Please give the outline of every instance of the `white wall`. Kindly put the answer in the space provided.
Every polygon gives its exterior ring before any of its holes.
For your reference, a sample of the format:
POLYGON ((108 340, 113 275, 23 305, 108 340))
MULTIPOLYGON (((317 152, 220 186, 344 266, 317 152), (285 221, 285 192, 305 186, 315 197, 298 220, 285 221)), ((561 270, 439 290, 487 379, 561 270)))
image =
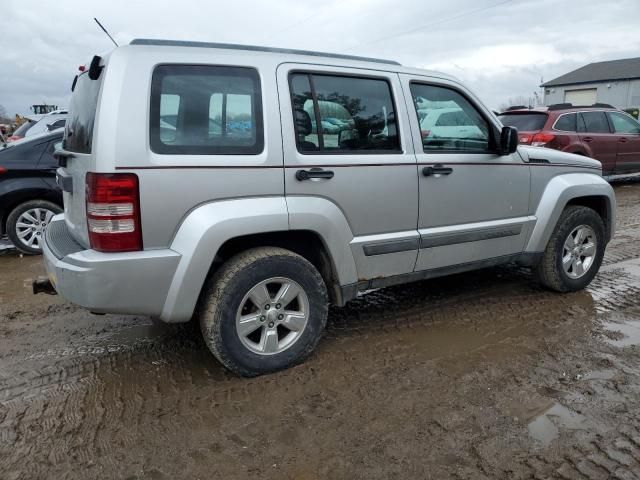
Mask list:
POLYGON ((544 104, 549 105, 564 102, 565 90, 571 90, 597 88, 597 102, 610 104, 618 108, 626 108, 640 106, 640 79, 635 80, 625 80, 594 83, 573 85, 545 87, 544 104))

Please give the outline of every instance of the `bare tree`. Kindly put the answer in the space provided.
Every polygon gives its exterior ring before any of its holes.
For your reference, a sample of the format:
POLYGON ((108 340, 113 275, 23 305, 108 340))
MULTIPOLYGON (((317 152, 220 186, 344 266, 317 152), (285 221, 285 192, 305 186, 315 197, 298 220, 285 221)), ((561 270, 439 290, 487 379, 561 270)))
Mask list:
POLYGON ((0 123, 10 123, 11 121, 10 117, 8 117, 7 112, 5 108, 1 103, 0 106, 0 123))

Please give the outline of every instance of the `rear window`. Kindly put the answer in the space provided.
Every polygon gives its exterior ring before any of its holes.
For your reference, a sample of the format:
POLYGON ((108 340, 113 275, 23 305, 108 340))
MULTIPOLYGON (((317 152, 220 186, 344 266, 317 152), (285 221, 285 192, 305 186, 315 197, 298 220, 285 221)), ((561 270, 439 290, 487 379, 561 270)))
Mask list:
POLYGON ((542 130, 547 119, 547 115, 543 113, 505 113, 498 116, 503 125, 514 127, 519 131, 531 131, 542 130))
POLYGON ((104 75, 102 75, 96 80, 91 80, 88 75, 87 71, 78 76, 73 93, 71 98, 63 143, 63 148, 66 150, 81 153, 91 153, 95 117, 96 113, 100 88, 104 75))
POLYGON ((259 154, 264 147, 260 79, 256 69, 241 67, 182 65, 161 65, 154 70, 152 82, 150 126, 150 142, 152 151, 162 154, 259 154))

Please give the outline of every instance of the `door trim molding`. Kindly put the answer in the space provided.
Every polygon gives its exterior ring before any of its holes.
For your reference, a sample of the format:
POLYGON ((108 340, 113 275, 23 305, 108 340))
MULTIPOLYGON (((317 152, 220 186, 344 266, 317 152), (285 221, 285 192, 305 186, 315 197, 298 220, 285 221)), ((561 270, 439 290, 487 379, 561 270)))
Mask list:
POLYGON ((475 229, 472 231, 459 232, 453 233, 448 232, 439 234, 421 234, 420 241, 420 249, 428 248, 480 241, 498 238, 521 235, 523 224, 520 223, 516 225, 506 226, 499 226, 488 228, 475 229))

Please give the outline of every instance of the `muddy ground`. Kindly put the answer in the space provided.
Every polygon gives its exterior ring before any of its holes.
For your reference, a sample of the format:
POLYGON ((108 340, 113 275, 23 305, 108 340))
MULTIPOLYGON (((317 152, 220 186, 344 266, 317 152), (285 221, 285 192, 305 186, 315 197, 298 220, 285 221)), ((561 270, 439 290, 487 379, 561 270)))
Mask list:
POLYGON ((519 478, 640 478, 640 183, 616 184, 619 207, 618 233, 608 248, 604 266, 589 290, 564 296, 539 289, 525 268, 500 268, 372 292, 341 309, 331 309, 327 334, 316 353, 306 363, 283 373, 247 380, 227 374, 207 351, 195 327, 159 324, 145 317, 95 316, 53 297, 29 294, 30 280, 43 273, 40 259, 3 251, 0 261, 0 479, 77 478, 203 478, 226 479, 263 478, 295 479, 354 478, 508 479, 519 478))

